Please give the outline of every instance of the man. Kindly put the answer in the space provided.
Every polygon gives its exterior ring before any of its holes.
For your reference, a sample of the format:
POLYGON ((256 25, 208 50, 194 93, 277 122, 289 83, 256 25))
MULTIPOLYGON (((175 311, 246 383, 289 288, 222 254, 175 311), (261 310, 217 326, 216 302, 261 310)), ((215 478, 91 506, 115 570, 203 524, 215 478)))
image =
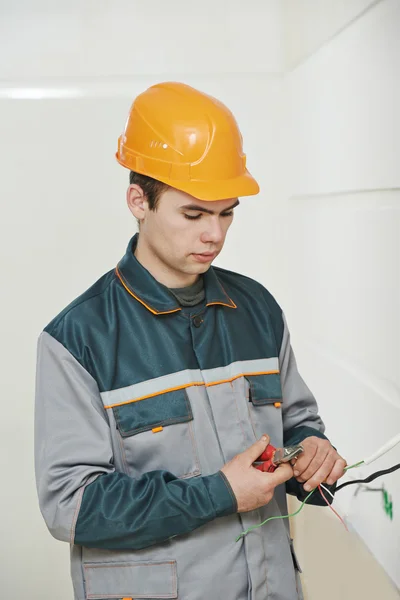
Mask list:
MULTIPOLYGON (((231 112, 219 101, 178 82, 155 85, 136 98, 118 147, 117 160, 131 171, 126 203, 139 224, 139 234, 133 237, 120 263, 65 309, 45 329, 40 338, 38 352, 36 422, 36 472, 41 509, 52 536, 70 543, 75 600, 113 598, 178 598, 182 600, 293 600, 301 596, 295 557, 286 520, 276 519, 236 540, 243 531, 271 517, 287 514, 285 490, 302 498, 324 480, 331 486, 342 475, 345 463, 326 438, 315 400, 298 373, 283 312, 269 292, 254 280, 210 265, 221 251, 239 197, 258 193, 258 185, 246 169, 240 132, 231 112), (301 442, 305 450, 293 468, 285 463, 272 473, 261 472, 253 466, 270 442, 276 447, 301 442)), ((316 490, 309 501, 324 503, 316 490)))

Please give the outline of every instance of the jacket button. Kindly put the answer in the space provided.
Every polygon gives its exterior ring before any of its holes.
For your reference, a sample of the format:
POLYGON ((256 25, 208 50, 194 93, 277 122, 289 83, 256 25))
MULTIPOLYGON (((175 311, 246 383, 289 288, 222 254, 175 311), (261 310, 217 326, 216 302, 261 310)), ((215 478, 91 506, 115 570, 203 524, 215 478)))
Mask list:
POLYGON ((193 322, 194 326, 198 328, 202 325, 203 321, 202 317, 199 315, 198 315, 193 318, 193 322))

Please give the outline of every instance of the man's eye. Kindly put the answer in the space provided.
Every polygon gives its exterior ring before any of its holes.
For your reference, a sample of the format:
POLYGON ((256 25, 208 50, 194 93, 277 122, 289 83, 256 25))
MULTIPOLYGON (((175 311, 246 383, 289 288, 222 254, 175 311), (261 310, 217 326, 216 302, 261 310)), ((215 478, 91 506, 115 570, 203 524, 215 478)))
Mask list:
MULTIPOLYGON (((187 214, 183 214, 186 219, 193 220, 197 220, 201 218, 202 216, 201 212, 199 215, 193 216, 187 214)), ((233 216, 234 213, 233 210, 232 211, 225 213, 221 213, 221 216, 224 217, 229 217, 233 216)))

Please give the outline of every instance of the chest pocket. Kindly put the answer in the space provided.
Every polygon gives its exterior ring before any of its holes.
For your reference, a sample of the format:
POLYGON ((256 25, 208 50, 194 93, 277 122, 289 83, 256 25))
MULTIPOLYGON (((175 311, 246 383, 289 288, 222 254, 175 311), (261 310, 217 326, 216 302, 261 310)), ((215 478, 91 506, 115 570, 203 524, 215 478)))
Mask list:
POLYGON ((113 408, 117 428, 119 432, 123 456, 129 474, 134 477, 153 470, 166 470, 181 478, 193 477, 201 473, 193 426, 193 415, 189 399, 185 389, 179 389, 122 405, 113 408))
POLYGON ((246 375, 246 393, 248 401, 249 410, 249 414, 256 437, 258 438, 265 433, 270 436, 272 444, 277 447, 282 446, 283 442, 282 405, 282 392, 280 374, 265 374, 263 375, 246 375))

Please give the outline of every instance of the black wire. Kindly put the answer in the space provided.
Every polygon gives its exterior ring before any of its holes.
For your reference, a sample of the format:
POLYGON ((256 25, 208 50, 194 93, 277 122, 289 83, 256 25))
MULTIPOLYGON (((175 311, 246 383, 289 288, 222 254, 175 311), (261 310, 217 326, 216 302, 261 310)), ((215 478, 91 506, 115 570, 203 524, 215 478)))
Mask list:
POLYGON ((360 483, 369 483, 381 476, 391 473, 399 469, 400 469, 400 463, 388 469, 379 471, 372 474, 365 479, 359 480, 354 480, 346 482, 336 487, 335 492, 335 493, 347 486, 350 485, 360 483))

